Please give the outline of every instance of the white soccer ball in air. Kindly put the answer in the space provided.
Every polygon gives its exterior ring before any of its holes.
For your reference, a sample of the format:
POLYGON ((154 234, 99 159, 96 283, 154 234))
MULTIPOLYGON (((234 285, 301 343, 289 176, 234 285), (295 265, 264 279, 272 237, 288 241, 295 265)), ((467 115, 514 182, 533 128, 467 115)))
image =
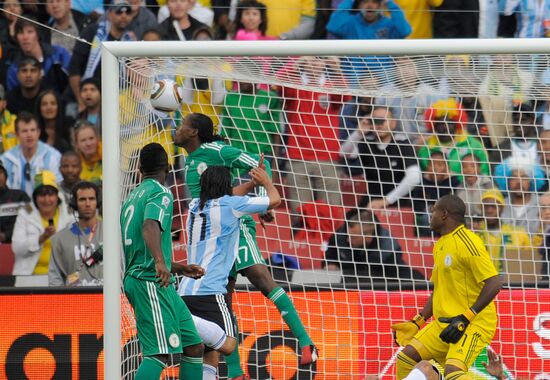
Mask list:
POLYGON ((182 89, 176 82, 170 79, 161 79, 156 81, 152 89, 150 97, 151 104, 156 110, 164 112, 171 112, 175 111, 179 108, 183 98, 182 89))

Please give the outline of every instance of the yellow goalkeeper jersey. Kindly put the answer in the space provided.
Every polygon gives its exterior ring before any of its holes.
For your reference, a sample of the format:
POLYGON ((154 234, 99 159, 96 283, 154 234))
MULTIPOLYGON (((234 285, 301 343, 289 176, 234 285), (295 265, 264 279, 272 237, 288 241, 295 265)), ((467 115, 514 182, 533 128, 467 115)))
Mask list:
MULTIPOLYGON (((452 232, 442 236, 435 244, 433 249, 434 259, 434 267, 431 280, 434 285, 433 296, 433 315, 436 320, 441 317, 452 317, 461 314, 473 305, 477 299, 484 285, 484 281, 498 274, 492 261, 481 239, 474 233, 461 225, 452 232)), ((493 301, 478 314, 473 322, 481 328, 494 329, 497 322, 496 308, 493 301)))

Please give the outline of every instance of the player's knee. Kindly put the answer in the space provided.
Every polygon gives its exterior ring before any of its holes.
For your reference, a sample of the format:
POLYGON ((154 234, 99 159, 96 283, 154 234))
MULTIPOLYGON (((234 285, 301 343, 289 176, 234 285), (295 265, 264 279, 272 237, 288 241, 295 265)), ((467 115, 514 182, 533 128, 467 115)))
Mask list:
POLYGON ((184 355, 190 357, 201 357, 203 356, 205 347, 203 343, 193 345, 189 346, 183 348, 184 355))
POLYGON ((265 295, 269 294, 271 291, 277 287, 277 285, 274 281, 270 272, 267 266, 259 264, 255 264, 243 270, 242 272, 254 286, 258 289, 265 295))
POLYGON ((221 354, 226 355, 230 355, 237 347, 237 340, 233 337, 227 337, 223 345, 218 350, 221 354))
POLYGON ((396 366, 396 376, 398 380, 404 379, 415 367, 418 363, 418 361, 414 359, 407 353, 403 350, 397 355, 396 366))

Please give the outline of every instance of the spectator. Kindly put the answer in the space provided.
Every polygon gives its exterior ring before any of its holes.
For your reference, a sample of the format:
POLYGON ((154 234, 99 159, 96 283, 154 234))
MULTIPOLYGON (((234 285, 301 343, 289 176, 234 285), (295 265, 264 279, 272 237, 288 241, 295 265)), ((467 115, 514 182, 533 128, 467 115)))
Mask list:
POLYGON ((12 234, 18 211, 24 204, 29 202, 31 200, 26 193, 20 190, 10 189, 7 185, 8 174, 0 160, 0 243, 5 243, 10 244, 12 240, 12 234))
POLYGON ((92 21, 91 19, 82 13, 76 10, 71 10, 71 0, 46 0, 46 6, 47 12, 50 17, 49 26, 62 33, 52 31, 50 36, 46 39, 50 44, 63 47, 71 56, 77 39, 69 36, 78 36, 92 21))
POLYGON ((430 219, 431 209, 440 198, 453 192, 459 185, 460 182, 459 177, 450 172, 449 166, 444 153, 438 149, 434 149, 430 151, 430 157, 428 165, 422 176, 422 182, 413 190, 412 195, 418 236, 431 236, 430 219))
POLYGON ((63 203, 68 206, 70 213, 72 210, 70 207, 73 187, 82 180, 80 177, 82 170, 81 158, 77 152, 70 150, 62 154, 60 165, 60 170, 63 180, 59 184, 59 196, 63 203))
POLYGON ((80 89, 79 96, 85 108, 78 114, 78 119, 87 121, 95 126, 98 131, 101 131, 101 89, 98 81, 93 78, 84 79, 80 84, 80 89))
POLYGON ((34 179, 36 174, 42 171, 50 171, 54 173, 59 182, 62 178, 59 172, 60 153, 55 149, 44 143, 39 140, 40 132, 37 120, 35 116, 27 112, 23 112, 16 118, 15 127, 16 134, 18 141, 18 145, 8 151, 3 155, 0 158, 8 174, 8 187, 14 189, 19 189, 31 196, 35 187, 34 179))
POLYGON ((396 119, 400 120, 400 128, 407 136, 413 144, 424 141, 421 135, 425 133, 426 129, 424 121, 425 111, 434 103, 439 100, 449 98, 448 89, 442 87, 436 88, 422 81, 419 76, 416 61, 409 57, 397 57, 392 71, 388 71, 392 81, 383 86, 380 91, 383 95, 376 99, 376 105, 383 105, 391 107, 396 119))
POLYGON ((157 27, 144 31, 142 38, 143 41, 161 41, 163 37, 161 32, 159 31, 157 27))
POLYGON ((508 223, 501 218, 505 205, 505 200, 499 189, 491 189, 483 193, 482 198, 483 219, 480 230, 478 233, 485 245, 497 270, 501 275, 506 273, 503 263, 506 257, 506 251, 511 249, 518 250, 529 250, 533 249, 531 240, 526 230, 522 227, 517 227, 508 223))
POLYGON ((267 16, 267 11, 265 5, 256 0, 243 0, 238 3, 238 7, 236 17, 236 31, 234 39, 237 40, 264 40, 275 39, 266 35, 267 25, 268 27, 267 16))
POLYGON ((17 145, 17 140, 15 132, 15 124, 16 116, 9 111, 7 109, 6 93, 3 85, 0 84, 0 151, 0 155, 6 151, 12 148, 17 145))
POLYGON ((247 152, 257 154, 263 153, 267 157, 272 158, 278 156, 277 152, 281 142, 279 120, 281 109, 280 100, 275 92, 267 90, 248 82, 238 82, 235 90, 228 93, 225 99, 222 117, 222 126, 221 135, 228 137, 230 145, 247 152))
POLYGON ((17 115, 22 111, 30 112, 34 112, 34 105, 38 96, 45 88, 43 83, 42 70, 40 63, 35 57, 26 57, 18 61, 18 66, 19 66, 17 74, 20 84, 8 93, 7 100, 7 109, 13 114, 17 115))
POLYGON ((533 162, 539 162, 539 157, 537 131, 536 112, 533 103, 525 102, 513 107, 511 137, 504 138, 498 145, 497 149, 491 151, 491 161, 494 163, 501 163, 510 156, 522 156, 533 162))
POLYGON ((550 0, 529 0, 525 1, 515 0, 500 0, 499 3, 500 10, 504 16, 509 16, 516 14, 517 21, 517 28, 515 34, 515 38, 537 38, 548 37, 550 34, 550 27, 546 24, 550 18, 550 0))
POLYGON ((539 253, 542 259, 541 274, 541 281, 550 281, 550 193, 547 192, 539 197, 540 214, 540 218, 542 226, 542 241, 539 247, 539 253))
POLYGON ((99 195, 99 189, 94 183, 84 181, 79 183, 73 188, 71 204, 78 216, 77 220, 54 235, 51 240, 51 258, 49 263, 48 280, 49 286, 99 286, 103 284, 103 251, 102 246, 103 240, 102 233, 103 229, 101 220, 96 216, 100 205, 99 195))
POLYGON ((26 60, 27 57, 34 57, 37 61, 41 63, 41 68, 43 72, 43 82, 45 87, 54 89, 60 93, 64 91, 67 84, 67 78, 66 71, 68 68, 70 60, 70 55, 63 47, 46 43, 40 41, 40 34, 37 24, 28 20, 23 19, 19 19, 15 25, 16 39, 21 52, 15 54, 13 62, 8 69, 7 78, 7 84, 8 90, 14 90, 20 83, 18 73, 20 66, 19 60, 26 60))
POLYGON ((49 264, 51 253, 51 237, 57 232, 61 230, 71 221, 71 217, 66 211, 66 207, 62 205, 58 195, 58 189, 55 174, 48 171, 42 171, 35 176, 35 188, 32 194, 32 204, 19 210, 13 231, 12 246, 15 258, 13 275, 44 275, 48 273, 49 264))
POLYGON ((316 199, 325 200, 329 205, 338 206, 342 204, 337 164, 340 147, 338 137, 338 120, 342 104, 348 100, 344 95, 336 94, 329 94, 334 82, 342 83, 344 80, 339 69, 339 60, 335 58, 326 58, 304 57, 294 62, 292 68, 279 74, 282 77, 300 78, 301 83, 323 88, 325 92, 314 92, 303 88, 287 87, 282 88, 281 93, 284 100, 283 106, 286 111, 288 140, 286 147, 286 151, 291 174, 287 176, 289 208, 295 213, 300 203, 309 203, 316 199))
POLYGON ((214 29, 216 33, 215 38, 217 40, 223 40, 227 39, 228 35, 234 32, 234 28, 235 24, 231 22, 231 20, 229 16, 231 12, 235 16, 235 8, 237 4, 237 0, 211 0, 211 7, 213 11, 214 15, 214 29))
MULTIPOLYGON (((221 105, 223 104, 226 92, 231 86, 231 82, 220 79, 196 78, 186 77, 183 84, 182 111, 183 116, 193 113, 203 113, 212 119, 215 127, 218 128, 219 124, 219 116, 221 113, 221 105)), ((199 27, 193 34, 193 40, 211 40, 212 35, 209 29, 205 27, 199 27)))
POLYGON ((337 10, 333 12, 327 25, 327 30, 338 38, 343 39, 401 39, 405 38, 410 34, 412 30, 400 7, 391 0, 387 0, 384 4, 390 14, 390 18, 384 15, 383 0, 344 0, 340 4, 337 10))
POLYGON ((2 49, 3 58, 6 62, 10 62, 12 55, 18 50, 15 30, 15 25, 21 14, 22 16, 22 8, 19 0, 4 0, 1 8, 9 12, 2 12, 2 16, 0 18, 0 46, 2 49))
MULTIPOLYGON (((339 138, 341 143, 345 143, 358 128, 359 121, 365 118, 369 118, 373 110, 374 98, 372 97, 354 97, 351 101, 346 103, 343 107, 340 118, 339 125, 339 138)), ((358 151, 354 158, 345 154, 342 157, 343 170, 347 176, 353 177, 354 176, 362 175, 364 170, 361 165, 361 162, 358 156, 358 151)), ((363 137, 359 135, 355 135, 358 137, 363 137)))
POLYGON ((463 179, 461 186, 455 191, 455 195, 459 196, 464 202, 466 206, 466 219, 471 228, 474 219, 477 220, 482 215, 481 200, 481 196, 485 191, 494 187, 491 177, 486 175, 481 174, 481 164, 478 157, 475 154, 471 153, 463 156, 461 164, 462 170, 461 172, 463 179))
POLYGON ((492 55, 488 64, 488 71, 479 89, 479 94, 478 98, 482 107, 483 114, 491 141, 492 146, 498 146, 501 140, 509 136, 508 127, 511 123, 509 119, 514 104, 519 104, 525 102, 530 96, 530 92, 533 87, 534 77, 532 73, 521 68, 518 63, 518 60, 511 55, 492 55))
MULTIPOLYGON (((538 198, 535 192, 534 167, 533 163, 523 158, 517 157, 511 157, 508 163, 509 170, 507 174, 506 182, 507 186, 504 190, 508 192, 504 209, 501 215, 502 221, 517 227, 524 227, 529 234, 531 238, 540 233, 539 209, 538 198)), ((500 177, 496 179, 498 185, 500 177)))
POLYGON ((265 35, 276 37, 283 40, 298 40, 309 39, 314 31, 316 11, 316 4, 314 0, 263 0, 262 3, 266 5, 267 11, 268 28, 265 35))
POLYGON ((97 20, 100 16, 104 14, 104 0, 71 0, 72 5, 71 8, 84 14, 89 17, 93 20, 97 20))
POLYGON ((414 149, 405 137, 395 133, 397 122, 393 117, 391 110, 385 107, 375 106, 371 115, 366 115, 360 119, 358 128, 342 146, 341 153, 347 158, 359 157, 367 183, 368 192, 359 203, 359 207, 366 206, 371 209, 378 209, 390 206, 403 206, 410 205, 410 193, 421 180, 421 173, 414 149))
POLYGON ((361 212, 342 225, 334 234, 328 242, 323 266, 330 270, 342 270, 346 281, 382 281, 424 279, 423 275, 409 267, 403 259, 402 249, 400 245, 380 223, 376 216, 369 212, 361 212))
POLYGON ((74 144, 76 151, 80 154, 82 165, 81 179, 87 181, 92 182, 99 186, 102 181, 102 155, 101 142, 99 133, 93 125, 85 121, 81 121, 75 126, 74 137, 74 144))
MULTIPOLYGON (((188 14, 198 21, 204 24, 210 28, 213 26, 214 16, 214 11, 208 7, 202 4, 196 0, 189 0, 189 9, 188 14)), ((168 6, 164 5, 159 9, 157 17, 158 23, 161 23, 169 17, 170 13, 168 6)))
POLYGON ((450 171, 461 176, 461 159, 468 154, 475 154, 480 163, 480 174, 486 175, 490 175, 490 169, 488 161, 488 156, 482 142, 468 133, 466 129, 467 116, 458 102, 452 98, 449 99, 437 101, 426 111, 425 118, 428 130, 433 132, 433 135, 427 140, 426 145, 419 150, 418 154, 422 170, 427 170, 429 153, 434 149, 441 151, 448 162, 450 171))
POLYGON ((444 0, 435 13, 433 19, 433 38, 478 38, 479 28, 479 4, 478 0, 444 0))
POLYGON ((34 114, 37 116, 40 130, 40 140, 53 147, 61 153, 63 153, 71 148, 70 142, 70 129, 74 122, 72 118, 63 115, 63 104, 58 94, 52 90, 47 90, 40 93, 36 101, 34 114))
POLYGON ((433 32, 433 15, 434 13, 433 8, 438 8, 443 2, 443 0, 396 0, 397 5, 401 7, 404 11, 405 17, 412 27, 412 31, 408 38, 413 39, 428 39, 432 38, 433 32))
MULTIPOLYGON (((143 36, 146 31, 157 27, 158 25, 156 18, 153 12, 145 7, 142 0, 128 0, 131 10, 130 16, 132 20, 128 26, 128 30, 133 32, 135 35, 137 40, 141 40, 143 36)), ((122 2, 118 2, 119 5, 122 2)))
MULTIPOLYGON (((539 154, 541 166, 542 170, 544 171, 547 183, 550 181, 550 129, 543 129, 539 134, 539 154)), ((0 110, 1 108, 1 101, 0 103, 0 110)))
POLYGON ((99 83, 101 76, 101 67, 100 63, 101 55, 101 42, 106 41, 133 41, 136 39, 134 34, 129 31, 128 27, 131 21, 131 7, 126 3, 121 3, 110 8, 105 18, 103 18, 97 23, 92 24, 82 31, 80 37, 90 43, 78 41, 75 45, 69 68, 69 77, 70 85, 74 95, 78 102, 80 111, 84 110, 84 105, 80 96, 80 83, 82 79, 95 78, 99 83))
POLYGON ((192 0, 168 0, 167 5, 170 16, 159 24, 159 31, 164 35, 163 40, 178 40, 183 41, 188 40, 192 40, 194 34, 197 29, 207 27, 209 27, 188 14, 192 6, 192 0))

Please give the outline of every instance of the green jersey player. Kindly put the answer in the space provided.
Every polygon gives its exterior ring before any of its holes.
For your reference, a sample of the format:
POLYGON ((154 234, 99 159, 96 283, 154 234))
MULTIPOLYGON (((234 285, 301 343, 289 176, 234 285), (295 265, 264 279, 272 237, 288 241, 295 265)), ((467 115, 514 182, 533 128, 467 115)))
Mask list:
MULTIPOLYGON (((208 116, 198 113, 192 113, 187 116, 177 130, 174 141, 176 145, 185 149, 188 154, 185 165, 186 182, 193 199, 200 196, 200 175, 210 166, 224 166, 236 171, 247 172, 260 165, 259 156, 247 153, 224 143, 222 137, 214 134, 214 128, 212 120, 208 116)), ((300 365, 308 365, 317 360, 318 355, 317 350, 307 332, 292 302, 284 290, 275 283, 259 250, 256 240, 256 227, 254 219, 249 216, 242 216, 240 223, 240 233, 238 253, 228 286, 228 302, 231 303, 231 294, 233 290, 237 273, 246 276, 251 283, 273 302, 294 335, 298 339, 301 350, 300 365)), ((244 379, 244 373, 241 368, 237 349, 226 360, 228 368, 228 378, 233 379, 244 379)), ((270 172, 270 165, 266 162, 266 171, 270 172)), ((261 193, 266 189, 260 189, 260 195, 266 195, 261 193)))
MULTIPOLYGON (((171 231, 173 199, 171 192, 163 185, 168 171, 168 161, 166 152, 160 144, 153 143, 145 145, 140 153, 140 164, 139 169, 143 178, 141 184, 132 191, 122 206, 120 221, 126 266, 123 281, 124 291, 134 310, 138 337, 142 350, 143 360, 134 379, 141 380, 159 379, 170 354, 183 353, 180 365, 180 379, 202 379, 204 346, 187 307, 176 291, 170 271, 171 267, 172 248, 171 231)), ((199 266, 185 266, 178 268, 188 276, 198 278, 205 272, 199 266)))

